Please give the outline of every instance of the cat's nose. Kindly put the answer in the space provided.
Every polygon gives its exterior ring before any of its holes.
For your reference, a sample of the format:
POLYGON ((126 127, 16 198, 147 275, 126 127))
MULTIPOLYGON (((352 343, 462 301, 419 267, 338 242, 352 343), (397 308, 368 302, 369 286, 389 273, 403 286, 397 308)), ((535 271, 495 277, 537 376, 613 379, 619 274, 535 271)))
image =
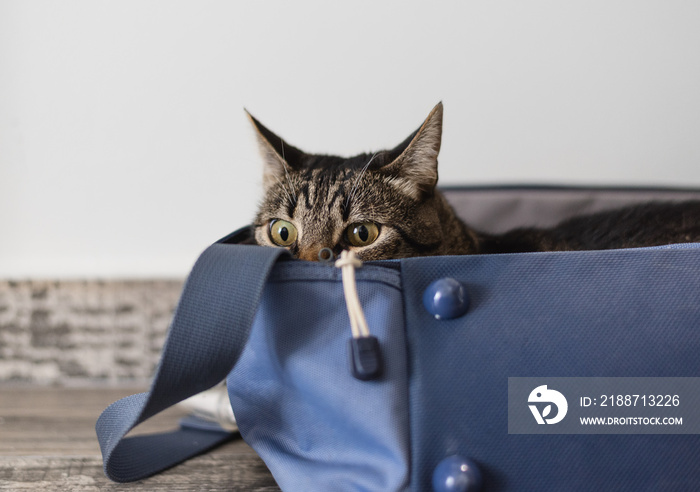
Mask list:
POLYGON ((299 251, 299 258, 303 260, 312 261, 320 261, 319 254, 322 249, 327 249, 320 246, 314 246, 310 247, 304 248, 299 251))

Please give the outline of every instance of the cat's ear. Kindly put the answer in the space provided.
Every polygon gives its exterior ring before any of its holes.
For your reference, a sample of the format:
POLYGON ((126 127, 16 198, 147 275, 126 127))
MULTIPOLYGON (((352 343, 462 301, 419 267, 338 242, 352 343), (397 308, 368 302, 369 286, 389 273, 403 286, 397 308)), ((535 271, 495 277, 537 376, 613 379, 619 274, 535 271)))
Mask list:
POLYGON ((253 126, 264 166, 263 181, 264 187, 268 188, 274 184, 280 182, 285 182, 286 176, 290 169, 298 168, 305 154, 298 149, 290 145, 263 125, 246 110, 246 113, 253 126))
POLYGON ((438 179, 437 160, 441 144, 443 106, 440 101, 432 110, 420 128, 412 134, 403 142, 389 153, 390 163, 382 168, 383 172, 389 173, 398 179, 402 187, 411 195, 417 198, 433 193, 438 179))

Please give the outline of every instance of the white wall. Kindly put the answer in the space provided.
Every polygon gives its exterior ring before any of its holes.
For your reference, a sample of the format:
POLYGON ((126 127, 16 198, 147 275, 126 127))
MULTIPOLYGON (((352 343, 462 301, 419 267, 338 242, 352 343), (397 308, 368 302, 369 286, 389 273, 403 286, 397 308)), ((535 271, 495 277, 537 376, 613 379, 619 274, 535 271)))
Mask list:
POLYGON ((260 191, 260 167, 243 106, 292 143, 306 150, 347 154, 393 146, 415 129, 437 101, 444 100, 446 114, 441 163, 442 183, 523 183, 700 185, 700 3, 694 0, 429 2, 415 0, 337 2, 319 1, 48 1, 0 0, 0 277, 184 276, 204 246, 251 220, 260 191))

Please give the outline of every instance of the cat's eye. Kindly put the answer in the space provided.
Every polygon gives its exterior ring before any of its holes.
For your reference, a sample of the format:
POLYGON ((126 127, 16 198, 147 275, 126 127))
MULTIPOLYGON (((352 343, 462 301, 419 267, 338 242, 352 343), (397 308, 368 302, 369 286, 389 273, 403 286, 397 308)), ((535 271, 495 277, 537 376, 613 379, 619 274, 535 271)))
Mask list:
POLYGON ((377 225, 371 222, 366 222, 360 223, 351 224, 346 230, 347 241, 353 246, 360 247, 372 244, 377 238, 379 234, 379 229, 377 225))
POLYGON ((281 219, 275 219, 270 222, 269 236, 272 242, 279 246, 287 247, 293 244, 297 238, 297 228, 291 223, 281 219))

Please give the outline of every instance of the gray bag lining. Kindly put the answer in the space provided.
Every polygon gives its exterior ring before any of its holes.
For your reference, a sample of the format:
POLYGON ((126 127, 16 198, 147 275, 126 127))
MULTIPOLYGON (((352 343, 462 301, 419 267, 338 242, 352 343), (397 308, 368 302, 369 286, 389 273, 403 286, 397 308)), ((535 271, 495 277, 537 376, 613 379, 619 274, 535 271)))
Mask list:
POLYGON ((608 210, 636 203, 652 201, 675 201, 700 200, 700 190, 671 189, 557 188, 506 187, 502 188, 447 188, 442 191, 462 219, 471 227, 479 231, 496 234, 505 232, 516 227, 551 227, 564 220, 574 216, 608 210))

